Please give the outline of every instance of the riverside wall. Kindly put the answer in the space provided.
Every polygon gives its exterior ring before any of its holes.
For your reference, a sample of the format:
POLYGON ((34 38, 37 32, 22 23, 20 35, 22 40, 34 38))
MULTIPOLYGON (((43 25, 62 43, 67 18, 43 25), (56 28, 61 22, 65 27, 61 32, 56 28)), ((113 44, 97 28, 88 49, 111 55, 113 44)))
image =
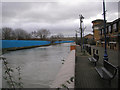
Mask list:
POLYGON ((57 89, 61 88, 65 88, 69 89, 70 88, 74 88, 74 84, 75 72, 75 50, 72 50, 69 54, 67 58, 65 59, 64 63, 57 76, 56 77, 56 78, 53 83, 50 87, 53 88, 59 88, 57 89))

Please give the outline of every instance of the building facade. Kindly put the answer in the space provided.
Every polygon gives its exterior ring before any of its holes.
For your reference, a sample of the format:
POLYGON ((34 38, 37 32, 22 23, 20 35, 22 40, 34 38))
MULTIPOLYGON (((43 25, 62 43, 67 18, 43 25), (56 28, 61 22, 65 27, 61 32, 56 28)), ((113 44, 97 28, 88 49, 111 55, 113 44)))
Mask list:
MULTIPOLYGON (((120 34, 120 18, 117 19, 112 22, 106 23, 106 34, 107 44, 107 48, 114 49, 114 50, 118 50, 118 37, 120 34)), ((94 40, 96 41, 96 45, 99 46, 100 46, 104 47, 105 45, 104 30, 103 24, 103 20, 97 19, 99 20, 96 20, 92 21, 93 25, 94 40), (98 25, 95 24, 96 22, 97 24, 98 25), (102 23, 99 23, 100 22, 102 23)))
POLYGON ((97 46, 101 46, 101 42, 100 41, 101 37, 100 32, 101 34, 101 28, 103 28, 103 24, 104 20, 100 19, 95 19, 97 20, 92 21, 93 27, 92 25, 93 31, 93 38, 96 43, 97 46))
MULTIPOLYGON (((106 27, 106 34, 107 44, 107 48, 114 49, 114 50, 118 50, 118 37, 120 34, 120 18, 117 19, 112 22, 107 24, 106 27)), ((104 48, 104 28, 101 28, 101 34, 100 32, 101 37, 100 42, 101 40, 101 44, 104 48)))

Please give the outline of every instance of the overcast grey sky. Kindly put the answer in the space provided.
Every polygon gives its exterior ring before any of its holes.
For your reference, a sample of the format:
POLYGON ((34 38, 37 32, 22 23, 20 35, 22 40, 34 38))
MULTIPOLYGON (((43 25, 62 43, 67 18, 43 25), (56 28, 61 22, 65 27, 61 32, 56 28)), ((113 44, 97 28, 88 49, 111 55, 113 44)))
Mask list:
MULTIPOLYGON (((82 14, 85 18, 83 21, 85 26, 87 27, 85 31, 85 34, 92 33, 92 20, 99 19, 103 19, 102 12, 103 14, 102 4, 102 0, 97 1, 97 2, 93 0, 90 1, 86 0, 83 2, 82 2, 79 0, 60 0, 44 1, 42 0, 41 2, 37 0, 28 0, 30 1, 24 0, 27 2, 23 2, 23 0, 21 0, 21 2, 17 2, 17 0, 11 0, 11 2, 6 2, 9 0, 5 0, 3 1, 2 2, 2 24, 3 26, 12 27, 13 29, 18 28, 22 28, 29 32, 43 28, 50 30, 51 33, 54 34, 62 33, 66 36, 75 36, 75 30, 79 30, 79 14, 82 14)), ((112 21, 118 18, 118 0, 117 0, 113 2, 106 2, 107 17, 107 21, 111 22, 112 21)))

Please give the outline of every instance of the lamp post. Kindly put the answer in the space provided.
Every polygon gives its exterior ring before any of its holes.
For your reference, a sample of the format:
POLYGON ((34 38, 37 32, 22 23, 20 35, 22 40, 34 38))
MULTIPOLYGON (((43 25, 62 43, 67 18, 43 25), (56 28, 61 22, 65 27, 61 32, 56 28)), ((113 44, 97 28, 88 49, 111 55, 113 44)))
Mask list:
POLYGON ((75 30, 76 34, 75 33, 76 39, 76 44, 78 44, 78 40, 77 33, 79 33, 79 31, 75 30))
POLYGON ((77 35, 77 30, 75 35, 76 37, 76 46, 78 44, 77 35))
POLYGON ((79 15, 80 21, 80 30, 81 34, 80 32, 81 38, 81 53, 82 51, 82 23, 83 21, 81 20, 85 18, 81 15, 79 15))
POLYGON ((105 42, 105 46, 104 55, 103 59, 108 61, 108 57, 107 53, 106 42, 107 42, 106 39, 106 13, 105 8, 105 4, 104 0, 103 1, 103 9, 104 21, 104 32, 105 42))
POLYGON ((76 37, 76 46, 77 44, 77 31, 75 35, 76 37))
MULTIPOLYGON (((83 38, 84 36, 84 32, 86 28, 87 27, 84 27, 83 32, 83 38)), ((84 37, 83 44, 83 50, 84 48, 84 43, 85 39, 84 37)))

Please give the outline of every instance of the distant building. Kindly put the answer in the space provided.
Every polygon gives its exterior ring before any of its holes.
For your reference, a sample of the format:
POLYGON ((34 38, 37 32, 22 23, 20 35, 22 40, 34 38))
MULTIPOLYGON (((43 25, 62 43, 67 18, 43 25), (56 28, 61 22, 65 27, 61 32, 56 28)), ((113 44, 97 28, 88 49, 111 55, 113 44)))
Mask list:
POLYGON ((93 31, 94 35, 93 33, 93 38, 97 43, 99 41, 101 37, 100 32, 102 31, 100 31, 103 26, 103 21, 105 20, 99 19, 92 21, 93 24, 92 29, 93 27, 93 31))
MULTIPOLYGON (((112 22, 110 22, 106 23, 106 34, 107 44, 107 48, 114 49, 118 49, 118 40, 117 42, 118 37, 120 34, 120 18, 117 19, 112 22)), ((103 20, 102 19, 99 19, 92 21, 93 25, 92 29, 93 27, 93 34, 94 32, 93 36, 95 37, 93 37, 96 42, 96 45, 99 46, 103 46, 103 48, 105 44, 104 33, 103 20)))
POLYGON ((89 39, 93 39, 93 34, 86 34, 88 35, 84 36, 84 38, 89 39))

